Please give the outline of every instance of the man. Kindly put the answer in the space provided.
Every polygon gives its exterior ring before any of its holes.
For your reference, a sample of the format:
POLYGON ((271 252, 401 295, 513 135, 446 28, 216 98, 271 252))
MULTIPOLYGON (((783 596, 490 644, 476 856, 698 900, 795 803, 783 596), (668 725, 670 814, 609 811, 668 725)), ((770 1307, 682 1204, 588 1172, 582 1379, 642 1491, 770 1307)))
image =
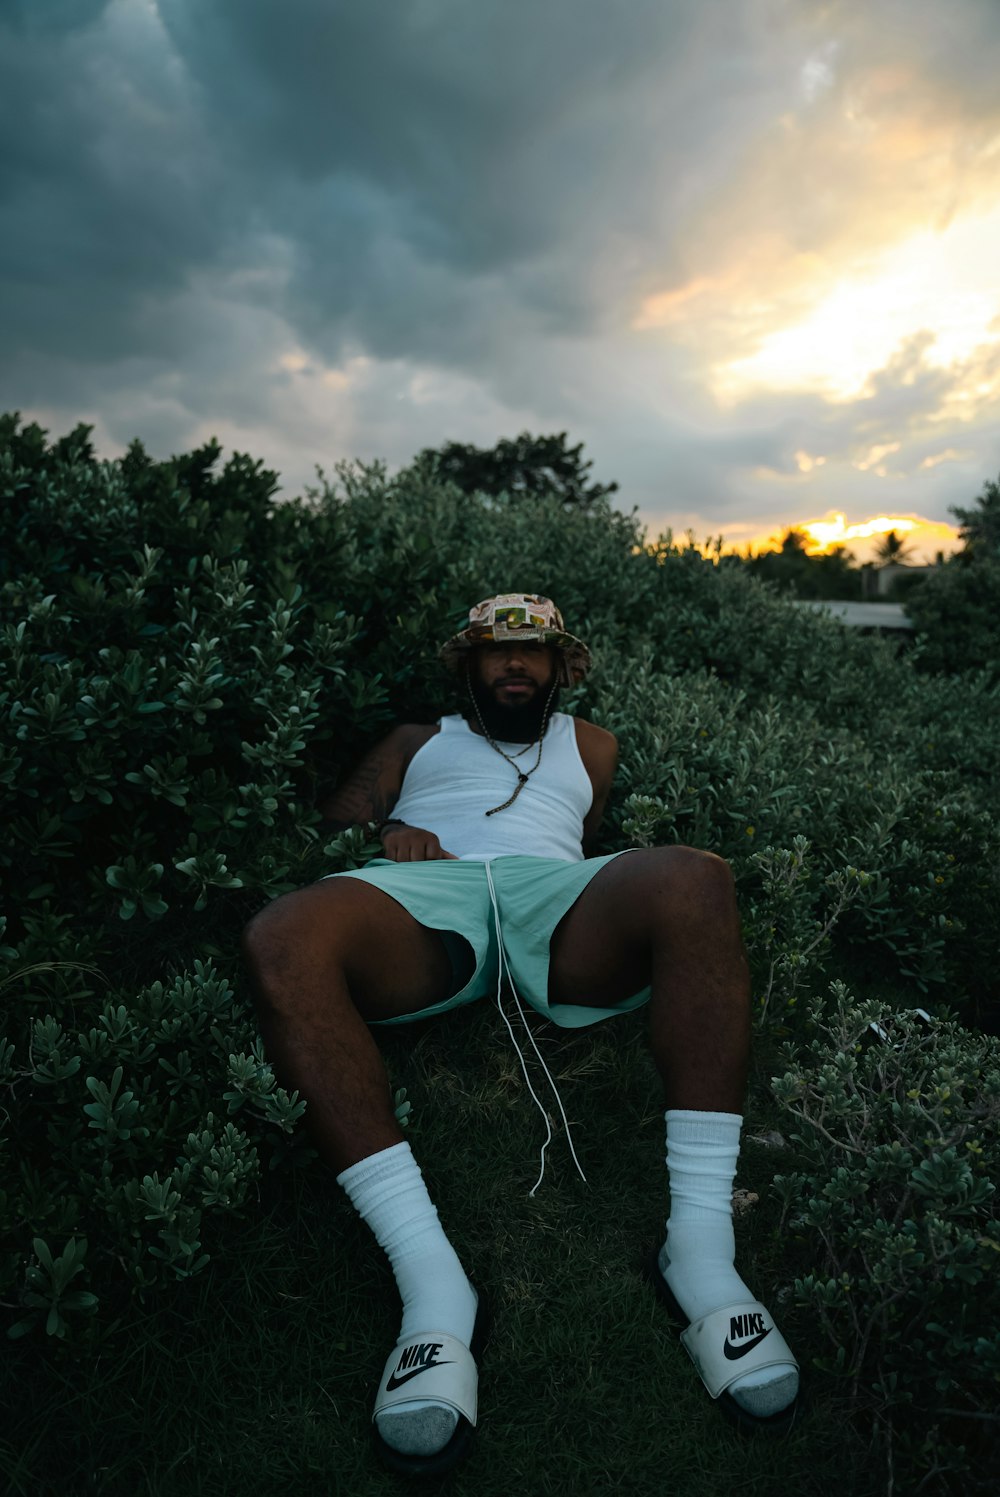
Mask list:
POLYGON ((640 849, 587 859, 617 766, 617 744, 610 732, 556 711, 559 688, 582 678, 591 665, 588 648, 567 631, 552 601, 533 595, 504 594, 474 606, 466 629, 444 644, 440 656, 460 681, 467 711, 430 726, 400 725, 372 750, 323 810, 335 824, 377 823, 385 857, 276 900, 250 923, 244 939, 265 1041, 283 1082, 304 1095, 316 1145, 389 1256, 404 1305, 401 1334, 386 1364, 373 1415, 378 1452, 391 1467, 413 1474, 443 1474, 465 1453, 476 1418, 477 1363, 485 1337, 485 1307, 450 1245, 392 1109, 388 1081, 370 1026, 411 1021, 496 993, 505 973, 515 993, 559 1026, 576 1028, 649 1003, 651 1051, 665 1086, 670 1215, 665 1243, 648 1267, 654 1286, 685 1330, 682 1339, 708 1389, 730 1416, 745 1425, 786 1428, 798 1397, 798 1364, 769 1316, 735 1273, 731 1197, 738 1151, 750 1032, 749 984, 731 873, 720 857, 687 847, 640 849))

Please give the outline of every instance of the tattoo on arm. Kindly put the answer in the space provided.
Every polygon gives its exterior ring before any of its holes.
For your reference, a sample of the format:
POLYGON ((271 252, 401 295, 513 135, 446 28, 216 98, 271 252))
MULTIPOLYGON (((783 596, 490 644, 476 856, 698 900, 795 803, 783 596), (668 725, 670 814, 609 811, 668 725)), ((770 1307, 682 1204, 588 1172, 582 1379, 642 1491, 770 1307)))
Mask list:
POLYGON ((399 787, 393 783, 396 777, 393 773, 395 766, 388 755, 377 749, 364 759, 356 771, 327 799, 322 808, 324 819, 344 827, 372 821, 379 822, 387 818, 398 797, 399 787))

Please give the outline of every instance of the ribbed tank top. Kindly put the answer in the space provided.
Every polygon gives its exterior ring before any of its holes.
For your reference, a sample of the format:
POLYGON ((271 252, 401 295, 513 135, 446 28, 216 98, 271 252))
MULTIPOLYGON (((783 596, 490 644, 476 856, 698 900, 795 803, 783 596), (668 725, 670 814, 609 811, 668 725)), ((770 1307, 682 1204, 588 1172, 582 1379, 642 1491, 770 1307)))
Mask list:
MULTIPOLYGON (((502 855, 527 855, 581 862, 583 820, 592 803, 593 787, 578 750, 574 720, 566 714, 553 714, 545 734, 541 762, 512 806, 488 818, 485 812, 507 800, 517 786, 515 770, 459 714, 440 719, 440 731, 418 750, 408 766, 393 816, 437 835, 443 849, 465 859, 480 860, 502 855)), ((514 762, 528 769, 535 761, 537 750, 533 747, 514 762)), ((508 754, 517 754, 524 744, 501 744, 508 754)))

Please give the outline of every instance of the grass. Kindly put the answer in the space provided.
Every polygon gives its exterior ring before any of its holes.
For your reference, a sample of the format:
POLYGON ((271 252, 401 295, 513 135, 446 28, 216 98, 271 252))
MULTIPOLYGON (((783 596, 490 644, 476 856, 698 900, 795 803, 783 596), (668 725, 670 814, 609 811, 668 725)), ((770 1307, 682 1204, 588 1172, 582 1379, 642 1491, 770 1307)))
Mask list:
MULTIPOLYGON (((714 1409, 639 1270, 642 1254, 660 1237, 667 1208, 660 1090, 637 1016, 574 1034, 539 1025, 537 1039, 562 1093, 588 1183, 579 1180, 560 1132, 550 1147, 545 1180, 531 1199, 544 1125, 529 1099, 499 1015, 484 1004, 437 1025, 387 1035, 384 1046, 394 1085, 406 1085, 414 1110, 410 1138, 450 1235, 472 1278, 491 1296, 495 1329, 482 1366, 480 1425, 472 1457, 444 1490, 481 1497, 586 1493, 697 1497, 791 1491, 811 1497, 868 1497, 886 1489, 881 1465, 846 1419, 836 1384, 813 1371, 808 1403, 791 1434, 779 1440, 738 1437, 714 1409)), ((377 1465, 368 1444, 372 1394, 398 1326, 397 1300, 387 1263, 327 1171, 318 1164, 268 1181, 257 1212, 224 1228, 209 1269, 127 1316, 96 1353, 22 1343, 10 1344, 4 1371, 5 1432, 0 1439, 0 1476, 10 1496, 211 1497, 276 1490, 371 1497, 410 1489, 377 1465)), ((779 1237, 777 1208, 766 1192, 776 1156, 747 1144, 737 1182, 761 1193, 761 1205, 738 1224, 741 1265, 756 1292, 774 1304, 804 1249, 779 1237)), ((765 1093, 766 1055, 747 1110, 751 1129, 776 1125, 765 1093)), ((791 1311, 781 1320, 805 1367, 822 1348, 791 1311)))

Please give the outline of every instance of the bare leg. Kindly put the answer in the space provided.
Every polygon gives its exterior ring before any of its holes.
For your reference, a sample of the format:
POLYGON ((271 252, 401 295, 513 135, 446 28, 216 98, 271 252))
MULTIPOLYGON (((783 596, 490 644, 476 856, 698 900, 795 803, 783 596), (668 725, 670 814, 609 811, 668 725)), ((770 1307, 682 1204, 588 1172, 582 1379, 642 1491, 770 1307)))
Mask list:
POLYGON ((608 1007, 651 984, 649 1027, 652 1054, 664 1083, 667 1107, 742 1113, 747 1074, 750 1037, 749 975, 729 865, 715 855, 684 847, 632 851, 608 864, 590 883, 556 929, 551 946, 549 1001, 608 1007))
MULTIPOLYGON (((750 1035, 749 979, 731 873, 721 858, 685 847, 632 852, 605 866, 560 923, 553 938, 549 1001, 609 1006, 650 983, 650 1042, 664 1084, 667 1104, 667 1152, 671 1192, 671 1212, 666 1241, 657 1258, 659 1274, 689 1320, 699 1321, 726 1306, 756 1302, 736 1271, 730 1195, 736 1165, 747 1072, 750 1035)), ((796 1365, 790 1351, 786 1360, 740 1374, 725 1394, 744 1417, 757 1423, 785 1419, 799 1389, 796 1365)))
MULTIPOLYGON (((404 1305, 400 1344, 418 1332, 440 1331, 470 1345, 478 1300, 445 1233, 391 1108, 387 1074, 367 1021, 414 1013, 447 996, 452 979, 452 966, 440 936, 417 923, 395 900, 363 881, 345 878, 324 881, 275 901, 251 922, 244 935, 244 952, 258 998, 259 1018, 267 1049, 283 1082, 306 1098, 308 1123, 319 1150, 388 1255, 404 1305)), ((453 1409, 429 1398, 377 1413, 376 1424, 385 1449, 410 1462, 445 1450, 456 1435, 458 1417, 453 1409)))
POLYGON ((243 937, 243 950, 257 998, 259 1020, 267 1051, 283 1084, 298 1091, 308 1103, 308 1124, 321 1155, 337 1172, 404 1139, 392 1110, 385 1066, 366 1021, 417 1012, 447 995, 452 977, 451 965, 441 936, 417 923, 394 899, 359 879, 329 879, 275 900, 250 922, 243 937))

